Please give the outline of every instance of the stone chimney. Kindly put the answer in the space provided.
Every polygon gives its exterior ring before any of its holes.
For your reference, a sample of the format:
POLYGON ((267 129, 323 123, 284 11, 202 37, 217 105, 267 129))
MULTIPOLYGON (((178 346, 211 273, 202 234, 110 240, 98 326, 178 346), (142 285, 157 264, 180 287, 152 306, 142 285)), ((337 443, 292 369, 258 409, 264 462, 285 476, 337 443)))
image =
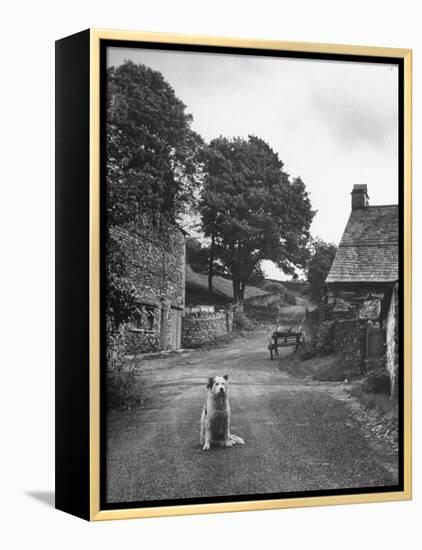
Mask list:
POLYGON ((351 193, 352 197, 352 210, 367 207, 369 204, 369 197, 367 193, 367 184, 355 184, 351 193))

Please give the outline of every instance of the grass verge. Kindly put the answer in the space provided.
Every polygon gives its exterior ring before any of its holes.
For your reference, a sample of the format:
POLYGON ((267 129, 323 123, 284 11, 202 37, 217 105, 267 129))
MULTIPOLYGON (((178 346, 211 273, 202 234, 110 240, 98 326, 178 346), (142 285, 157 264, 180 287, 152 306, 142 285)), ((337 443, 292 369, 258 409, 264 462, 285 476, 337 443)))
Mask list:
POLYGON ((382 393, 375 393, 365 390, 361 382, 357 382, 348 390, 351 396, 357 399, 366 410, 377 410, 380 414, 389 416, 398 419, 398 404, 397 399, 391 398, 388 394, 382 393))
POLYGON ((318 381, 326 381, 341 382, 346 380, 350 380, 350 369, 340 356, 334 355, 315 357, 308 360, 302 360, 299 356, 293 352, 283 357, 279 361, 279 369, 295 377, 302 378, 307 378, 318 381))

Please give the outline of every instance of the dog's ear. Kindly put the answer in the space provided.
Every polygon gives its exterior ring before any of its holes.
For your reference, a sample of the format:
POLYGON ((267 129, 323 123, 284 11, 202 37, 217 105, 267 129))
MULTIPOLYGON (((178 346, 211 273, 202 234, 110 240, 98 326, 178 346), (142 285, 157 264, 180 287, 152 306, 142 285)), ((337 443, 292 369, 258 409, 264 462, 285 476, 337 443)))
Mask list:
POLYGON ((229 377, 230 376, 226 374, 222 377, 227 381, 228 381, 229 377))
POLYGON ((215 378, 211 377, 209 379, 208 377, 207 389, 212 389, 214 383, 214 379, 215 378))

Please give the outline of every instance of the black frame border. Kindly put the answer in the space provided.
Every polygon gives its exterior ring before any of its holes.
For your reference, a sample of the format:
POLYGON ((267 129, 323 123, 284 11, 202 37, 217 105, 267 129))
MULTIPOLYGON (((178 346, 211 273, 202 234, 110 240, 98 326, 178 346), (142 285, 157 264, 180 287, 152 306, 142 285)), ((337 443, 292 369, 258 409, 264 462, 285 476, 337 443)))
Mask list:
POLYGON ((292 51, 244 47, 197 45, 126 40, 100 39, 100 343, 100 503, 100 511, 170 506, 258 501, 269 501, 283 499, 305 498, 348 495, 361 495, 379 493, 402 492, 404 488, 404 300, 404 182, 404 157, 405 153, 404 114, 405 85, 404 74, 404 58, 381 56, 292 51), (139 49, 152 49, 168 51, 240 55, 304 59, 324 61, 334 61, 396 65, 398 69, 398 149, 399 245, 399 310, 400 314, 399 363, 399 484, 390 486, 351 488, 326 490, 211 497, 110 503, 105 500, 106 474, 106 420, 107 408, 104 370, 106 361, 104 340, 105 332, 106 272, 105 268, 107 252, 105 238, 107 223, 105 207, 105 188, 106 134, 105 129, 106 119, 105 115, 106 83, 106 56, 108 47, 119 47, 139 49))

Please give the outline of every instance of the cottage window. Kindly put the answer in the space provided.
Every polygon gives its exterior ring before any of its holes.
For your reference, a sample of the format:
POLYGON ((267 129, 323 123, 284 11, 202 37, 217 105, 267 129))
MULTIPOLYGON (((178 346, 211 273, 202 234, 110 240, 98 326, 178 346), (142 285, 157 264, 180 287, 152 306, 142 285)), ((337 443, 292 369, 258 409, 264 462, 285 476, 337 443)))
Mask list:
POLYGON ((136 312, 134 320, 134 324, 137 329, 141 330, 154 331, 155 322, 156 316, 155 318, 154 309, 156 309, 152 306, 148 306, 142 305, 136 308, 136 312))
POLYGON ((147 327, 149 330, 153 330, 154 329, 155 321, 155 317, 154 313, 153 308, 148 308, 147 311, 147 327))

